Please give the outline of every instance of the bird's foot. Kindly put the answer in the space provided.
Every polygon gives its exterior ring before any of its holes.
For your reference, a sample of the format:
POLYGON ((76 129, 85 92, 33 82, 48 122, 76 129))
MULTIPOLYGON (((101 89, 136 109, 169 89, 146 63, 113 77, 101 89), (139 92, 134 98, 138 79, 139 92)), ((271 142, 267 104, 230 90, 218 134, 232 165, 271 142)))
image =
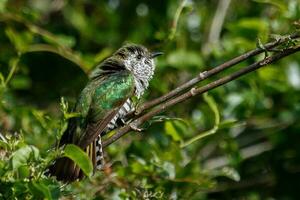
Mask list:
POLYGON ((133 120, 126 121, 123 119, 121 119, 121 123, 123 123, 123 125, 129 125, 131 129, 138 132, 141 132, 145 129, 140 128, 139 129, 135 122, 131 121, 133 120))
POLYGON ((134 122, 130 122, 132 123, 129 123, 130 128, 133 130, 139 132, 141 132, 145 129, 139 128, 138 127, 134 122))

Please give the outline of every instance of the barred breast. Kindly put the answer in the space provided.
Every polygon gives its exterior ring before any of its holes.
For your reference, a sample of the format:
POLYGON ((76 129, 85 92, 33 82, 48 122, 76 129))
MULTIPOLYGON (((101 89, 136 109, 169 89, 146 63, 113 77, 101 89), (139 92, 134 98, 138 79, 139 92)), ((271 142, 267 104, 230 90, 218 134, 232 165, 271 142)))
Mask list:
POLYGON ((133 111, 134 109, 134 107, 132 101, 129 99, 126 100, 126 101, 119 110, 117 114, 115 116, 108 124, 105 130, 102 134, 100 133, 96 139, 96 167, 97 169, 101 169, 103 167, 104 163, 103 151, 101 137, 110 131, 114 129, 119 127, 120 125, 124 124, 124 118, 128 113, 133 111))

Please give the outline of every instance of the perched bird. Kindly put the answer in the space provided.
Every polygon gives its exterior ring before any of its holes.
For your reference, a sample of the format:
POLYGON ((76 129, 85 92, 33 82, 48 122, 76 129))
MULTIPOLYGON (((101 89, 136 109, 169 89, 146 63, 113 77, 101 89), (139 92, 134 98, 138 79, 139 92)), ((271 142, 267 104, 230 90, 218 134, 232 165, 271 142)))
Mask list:
MULTIPOLYGON (((95 70, 91 73, 90 80, 82 91, 74 107, 73 112, 80 113, 80 117, 69 118, 68 126, 61 138, 59 145, 73 144, 77 145, 87 152, 94 166, 94 169, 101 169, 103 166, 103 155, 101 138, 104 134, 125 123, 124 118, 126 114, 134 110, 134 106, 131 100, 134 96, 138 98, 142 95, 147 88, 154 74, 155 66, 153 58, 163 53, 158 52, 154 53, 149 52, 146 48, 140 45, 131 44, 123 46, 119 49, 111 56, 98 65, 95 70)), ((69 182, 83 177, 83 173, 77 165, 70 159, 64 157, 56 160, 54 164, 50 167, 50 173, 59 180, 69 182)))

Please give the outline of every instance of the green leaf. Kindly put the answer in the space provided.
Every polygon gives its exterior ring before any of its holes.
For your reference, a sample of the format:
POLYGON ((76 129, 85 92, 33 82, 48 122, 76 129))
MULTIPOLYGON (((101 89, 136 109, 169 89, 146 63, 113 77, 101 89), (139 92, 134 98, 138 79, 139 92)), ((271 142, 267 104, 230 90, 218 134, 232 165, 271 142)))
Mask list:
MULTIPOLYGON (((6 190, 5 193, 6 191, 8 196, 9 194, 10 198, 8 199, 18 199, 17 197, 23 196, 23 195, 25 196, 26 195, 27 196, 25 192, 25 195, 24 195, 24 191, 27 191, 27 185, 24 181, 18 180, 14 180, 16 181, 12 184, 10 184, 9 183, 10 187, 7 192, 6 190), (11 196, 15 197, 16 198, 11 198, 11 196)), ((27 199, 25 198, 24 198, 22 199, 27 199)), ((1 186, 2 188, 2 185, 1 186)))
POLYGON ((241 124, 240 125, 244 123, 239 123, 240 122, 236 119, 228 119, 223 121, 222 121, 219 126, 219 129, 224 128, 229 128, 239 125, 237 124, 241 124))
POLYGON ((64 116, 65 119, 68 119, 76 117, 80 117, 81 115, 81 113, 72 112, 70 113, 65 113, 64 116))
POLYGON ((19 32, 10 27, 7 27, 5 30, 5 32, 7 36, 11 42, 15 47, 18 52, 22 52, 26 51, 29 45, 32 41, 33 39, 33 35, 29 32, 19 32))
POLYGON ((5 82, 5 79, 2 73, 0 71, 0 84, 4 86, 5 82))
POLYGON ((74 37, 73 37, 66 35, 53 35, 53 37, 52 38, 46 37, 44 38, 50 43, 56 44, 71 48, 72 47, 74 46, 76 42, 74 37))
POLYGON ((0 13, 4 13, 2 12, 6 11, 6 4, 8 0, 0 0, 0 13))
POLYGON ((17 67, 19 62, 20 57, 16 57, 18 58, 13 58, 10 60, 10 64, 11 68, 8 75, 7 76, 6 81, 5 79, 4 85, 7 85, 12 78, 15 73, 17 67))
POLYGON ((215 116, 215 126, 218 126, 220 122, 220 113, 219 113, 217 105, 215 101, 212 96, 209 96, 206 92, 203 96, 205 101, 213 112, 215 116))
POLYGON ((2 148, 6 150, 9 149, 9 144, 6 142, 2 140, 1 139, 0 137, 0 148, 2 148))
POLYGON ((30 175, 30 170, 28 166, 24 165, 22 167, 21 165, 18 169, 18 177, 19 179, 23 179, 29 177, 30 175))
POLYGON ((19 149, 12 154, 10 161, 13 170, 14 170, 18 169, 20 166, 24 165, 28 164, 27 163, 30 159, 37 160, 39 157, 39 150, 35 147, 31 145, 27 145, 19 149))
POLYGON ((5 169, 6 164, 7 165, 4 160, 0 160, 0 177, 3 176, 3 175, 6 171, 8 169, 5 169))
POLYGON ((133 172, 136 173, 142 173, 146 171, 149 166, 148 166, 146 161, 142 158, 132 155, 131 156, 135 161, 136 162, 132 162, 131 166, 130 166, 133 172))
POLYGON ((32 193, 36 200, 37 199, 44 199, 51 200, 52 198, 51 192, 50 191, 48 185, 46 185, 42 182, 32 182, 28 185, 29 187, 29 189, 31 193, 32 193))
POLYGON ((10 84, 13 89, 21 90, 30 89, 31 85, 31 79, 29 77, 20 75, 16 75, 18 76, 13 76, 15 77, 11 80, 10 84))
POLYGON ((61 110, 63 113, 65 119, 73 118, 76 117, 80 117, 81 115, 80 113, 72 112, 70 113, 68 112, 69 108, 68 102, 63 98, 65 97, 61 97, 61 103, 60 101, 61 110))
POLYGON ((166 134, 171 136, 174 141, 181 141, 182 139, 179 132, 178 131, 176 127, 175 121, 166 121, 165 124, 164 129, 165 127, 165 132, 166 134))
POLYGON ((93 166, 91 161, 88 156, 82 149, 75 145, 71 144, 70 144, 66 146, 64 150, 64 155, 74 161, 82 170, 87 176, 91 176, 93 172, 93 166))

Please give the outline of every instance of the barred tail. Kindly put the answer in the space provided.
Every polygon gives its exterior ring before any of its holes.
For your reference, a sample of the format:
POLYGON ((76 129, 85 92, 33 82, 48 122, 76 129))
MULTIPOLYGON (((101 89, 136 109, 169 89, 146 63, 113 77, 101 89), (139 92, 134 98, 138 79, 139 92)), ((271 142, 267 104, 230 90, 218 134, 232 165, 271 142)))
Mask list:
POLYGON ((95 143, 96 143, 96 169, 100 170, 104 167, 105 163, 103 150, 102 139, 100 133, 96 139, 95 143))
POLYGON ((84 175, 80 169, 73 161, 68 158, 64 157, 57 159, 53 165, 49 167, 49 172, 52 176, 56 176, 57 180, 63 181, 66 182, 70 182, 74 181, 78 179, 82 179, 84 176, 84 175))

